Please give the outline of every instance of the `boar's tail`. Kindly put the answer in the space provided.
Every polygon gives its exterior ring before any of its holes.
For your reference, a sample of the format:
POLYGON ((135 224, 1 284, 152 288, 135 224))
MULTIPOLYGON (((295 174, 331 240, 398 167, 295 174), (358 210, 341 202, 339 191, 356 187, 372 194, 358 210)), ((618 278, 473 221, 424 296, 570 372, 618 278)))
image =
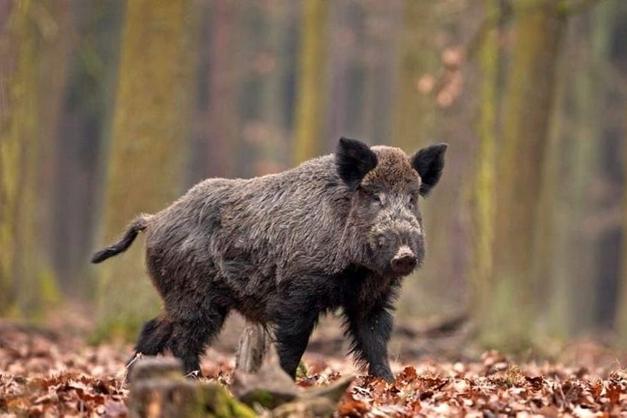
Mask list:
POLYGON ((150 215, 141 215, 130 224, 126 232, 120 241, 95 253, 91 259, 91 263, 99 263, 128 249, 135 239, 139 231, 143 231, 146 228, 151 217, 150 215))

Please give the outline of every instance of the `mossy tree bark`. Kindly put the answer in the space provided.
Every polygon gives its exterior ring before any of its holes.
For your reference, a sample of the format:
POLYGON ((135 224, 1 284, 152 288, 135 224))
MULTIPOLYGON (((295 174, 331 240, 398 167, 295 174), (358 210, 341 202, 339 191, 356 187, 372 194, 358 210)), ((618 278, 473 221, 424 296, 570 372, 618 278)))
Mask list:
POLYGON ((296 107, 294 157, 295 163, 300 163, 321 153, 318 145, 323 143, 322 138, 324 122, 324 111, 326 92, 326 43, 325 35, 329 5, 328 1, 312 0, 305 0, 303 7, 303 30, 301 36, 298 77, 298 91, 296 107))
POLYGON ((482 341, 492 346, 511 349, 520 349, 528 345, 536 312, 533 246, 539 214, 538 197, 541 184, 554 92, 554 82, 560 42, 565 26, 564 16, 560 14, 557 3, 551 0, 528 0, 515 3, 513 28, 516 37, 505 92, 504 117, 502 147, 497 154, 497 172, 498 176, 494 249, 494 285, 486 308, 490 313, 480 324, 482 341))
POLYGON ((403 15, 404 19, 402 35, 400 42, 400 60, 397 78, 396 97, 392 112, 393 124, 391 131, 392 137, 391 143, 409 153, 414 151, 434 134, 436 115, 435 102, 431 94, 430 84, 434 83, 436 71, 439 65, 438 51, 432 43, 435 31, 437 2, 423 2, 412 0, 405 0, 403 15))
MULTIPOLYGON (((497 121, 500 99, 498 95, 500 50, 499 45, 499 27, 495 25, 487 29, 483 39, 479 56, 482 75, 480 91, 480 100, 479 117, 477 129, 480 143, 477 156, 476 169, 472 198, 473 224, 474 239, 475 245, 473 256, 472 276, 473 280, 472 292, 472 304, 471 309, 480 320, 490 313, 484 310, 490 295, 490 289, 492 284, 494 227, 495 206, 494 193, 496 182, 496 151, 497 121)), ((498 17, 501 13, 499 0, 484 0, 485 17, 487 21, 499 21, 498 17)))
POLYGON ((40 199, 42 140, 39 134, 44 122, 41 93, 43 86, 40 82, 40 60, 44 53, 46 29, 34 16, 45 9, 47 4, 16 0, 12 2, 5 32, 0 40, 0 91, 2 99, 0 103, 0 249, 0 313, 31 318, 37 318, 48 304, 57 299, 56 283, 45 257, 42 242, 38 239, 41 215, 39 209, 42 203, 40 199))
MULTIPOLYGON (((122 48, 109 161, 107 169, 104 202, 103 243, 117 240, 127 224, 141 212, 156 212, 175 198, 180 191, 182 179, 182 167, 186 151, 186 119, 189 109, 189 87, 187 43, 190 39, 187 22, 189 7, 188 0, 136 0, 127 3, 125 28, 122 39, 122 48)), ((141 243, 137 243, 126 254, 103 265, 98 297, 98 316, 102 333, 125 337, 157 310, 157 297, 146 276, 141 243)))

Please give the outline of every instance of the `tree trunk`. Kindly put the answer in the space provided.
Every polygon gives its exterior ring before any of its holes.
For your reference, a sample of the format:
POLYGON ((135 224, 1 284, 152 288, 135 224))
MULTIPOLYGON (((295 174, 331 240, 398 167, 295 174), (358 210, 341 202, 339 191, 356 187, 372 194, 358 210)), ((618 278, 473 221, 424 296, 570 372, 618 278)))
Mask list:
POLYGON ((122 22, 123 7, 119 1, 105 3, 89 4, 85 2, 72 2, 72 29, 63 31, 73 44, 67 63, 69 69, 65 83, 59 121, 54 135, 57 139, 52 177, 52 202, 51 215, 53 219, 50 243, 55 271, 65 295, 82 299, 93 297, 95 286, 91 277, 86 277, 89 257, 99 214, 93 209, 100 198, 101 183, 97 174, 106 162, 102 158, 105 137, 109 131, 114 91, 114 79, 117 69, 118 48, 122 22))
POLYGON ((437 21, 435 10, 437 6, 436 2, 421 2, 413 0, 405 0, 403 15, 405 20, 402 32, 399 69, 396 90, 396 100, 394 104, 393 117, 392 138, 391 143, 402 148, 407 152, 412 152, 433 135, 435 123, 435 104, 427 84, 435 78, 435 72, 439 64, 438 53, 433 43, 433 38, 437 21))
MULTIPOLYGON (((392 112, 391 145, 399 147, 409 154, 432 141, 442 129, 437 123, 440 119, 436 103, 435 92, 439 72, 441 71, 440 52, 436 42, 441 23, 446 20, 447 7, 438 2, 426 2, 410 0, 404 0, 402 15, 404 21, 400 34, 395 93, 392 112)), ((433 302, 435 296, 442 293, 438 290, 442 283, 450 283, 451 271, 456 263, 450 262, 452 245, 451 230, 454 223, 456 204, 452 201, 458 196, 442 193, 446 188, 438 188, 425 204, 423 212, 424 227, 427 232, 428 253, 425 264, 416 274, 421 279, 407 281, 399 302, 399 316, 412 316, 435 312, 442 306, 441 302, 433 302), (447 259, 446 263, 438 262, 447 259), (423 303, 415 303, 418 299, 423 303)), ((453 171, 449 160, 442 183, 447 181, 453 171)), ((451 298, 448 290, 447 297, 451 298)))
POLYGON ((235 74, 239 71, 233 66, 234 30, 234 21, 235 5, 227 0, 214 0, 212 9, 210 43, 209 86, 208 96, 209 100, 207 116, 208 138, 207 172, 209 177, 227 177, 235 174, 234 158, 236 150, 234 146, 237 142, 236 125, 234 119, 237 112, 237 93, 236 84, 237 80, 235 74))
POLYGON ((327 1, 311 0, 305 0, 303 14, 303 28, 301 36, 298 78, 298 86, 296 110, 295 143, 294 156, 295 162, 299 163, 320 154, 319 146, 322 142, 324 113, 326 91, 325 85, 326 61, 326 45, 325 38, 327 17, 329 5, 327 1))
POLYGON ((556 185, 544 195, 550 196, 554 227, 549 233, 556 240, 554 254, 550 256, 553 267, 545 277, 550 277, 552 288, 543 301, 549 308, 550 327, 549 333, 567 338, 575 334, 584 334, 591 331, 597 326, 596 320, 598 273, 595 268, 598 261, 597 250, 600 244, 600 230, 593 220, 603 212, 601 193, 596 192, 601 175, 601 152, 603 148, 603 125, 607 124, 604 107, 608 90, 604 75, 609 57, 610 38, 616 3, 608 2, 596 7, 587 14, 576 19, 569 34, 575 41, 564 53, 568 55, 568 64, 577 66, 561 80, 562 99, 558 142, 557 151, 550 159, 557 160, 546 167, 554 166, 548 176, 556 185))
POLYGON ((43 255, 43 247, 38 239, 40 214, 38 209, 42 203, 39 199, 42 150, 40 132, 42 113, 39 77, 43 27, 34 17, 34 8, 44 6, 24 1, 14 1, 12 5, 6 31, 0 45, 0 243, 0 313, 21 316, 35 317, 42 312, 46 304, 57 299, 56 284, 43 255))
MULTIPOLYGON (((39 3, 41 8, 40 13, 46 13, 48 18, 42 26, 42 46, 40 56, 39 84, 41 91, 39 127, 38 135, 40 139, 42 151, 40 158, 41 163, 39 169, 38 199, 45 205, 44 210, 40 210, 37 228, 40 245, 47 266, 51 266, 56 243, 51 239, 54 229, 54 214, 53 210, 54 192, 54 186, 57 155, 63 149, 59 138, 62 134, 59 129, 63 106, 64 91, 66 87, 68 60, 70 49, 70 35, 73 31, 70 9, 70 2, 66 0, 47 0, 39 3)), ((65 278, 58 276, 60 280, 65 278)))
MULTIPOLYGON (((188 111, 188 82, 187 27, 186 20, 188 9, 188 0, 136 0, 127 3, 125 28, 123 37, 116 103, 104 201, 104 243, 117 240, 127 224, 141 212, 156 212, 172 201, 181 190, 183 157, 186 153, 186 119, 188 111)), ((98 311, 101 331, 126 336, 158 309, 157 298, 146 277, 141 243, 137 243, 125 255, 104 265, 100 283, 98 311)))
POLYGON ((551 0, 528 0, 515 3, 513 28, 516 38, 505 92, 504 119, 502 147, 497 155, 497 204, 494 249, 494 285, 487 309, 491 312, 480 324, 482 338, 485 343, 502 348, 515 349, 524 348, 530 341, 535 308, 534 297, 536 281, 533 276, 533 246, 539 214, 538 205, 538 193, 540 189, 554 92, 555 72, 560 42, 564 28, 564 17, 559 14, 557 4, 551 0))
POLYGON ((258 81, 260 85, 258 110, 256 116, 262 133, 256 139, 256 153, 258 160, 253 175, 261 175, 279 171, 290 166, 287 118, 288 109, 285 104, 286 98, 286 80, 288 65, 285 53, 286 41, 289 37, 288 26, 288 20, 294 8, 294 3, 288 0, 280 0, 262 5, 263 13, 263 25, 268 28, 266 35, 263 37, 261 51, 258 52, 258 61, 267 63, 258 65, 258 81))
MULTIPOLYGON (((623 347, 627 347, 627 192, 624 192, 623 199, 622 241, 621 258, 622 267, 620 281, 618 285, 619 293, 614 321, 619 343, 623 347)), ((622 68, 627 68, 627 47, 623 41, 614 40, 615 45, 621 45, 612 53, 622 58, 620 64, 622 68)), ((616 22, 624 22, 624 18, 627 14, 627 8, 623 2, 615 11, 619 11, 616 22)), ((623 133, 623 173, 627 173, 627 143, 625 143, 623 133)), ((623 32, 619 29, 619 24, 614 28, 616 37, 621 37, 623 32)), ((623 118, 621 127, 623 132, 627 132, 627 124, 623 118)), ((625 180, 622 188, 627 189, 625 180)), ((624 108, 622 112, 627 112, 624 108)), ((604 303, 601 299, 599 302, 604 303)))
POLYGON ((362 3, 366 10, 364 36, 363 66, 364 70, 365 90, 360 108, 361 116, 360 130, 367 139, 379 144, 389 143, 391 135, 391 118, 394 98, 393 83, 394 79, 396 51, 393 42, 398 35, 398 24, 402 19, 403 2, 399 0, 391 0, 384 2, 373 1, 362 3))
MULTIPOLYGON (((623 197, 623 221, 622 244, 622 256, 621 261, 622 265, 621 278, 619 285, 619 291, 620 291, 615 321, 619 344, 623 347, 627 347, 627 232, 627 193, 625 193, 623 197)), ((624 144, 623 155, 624 172, 627 173, 627 164, 624 162, 627 161, 627 144, 624 144)))
MULTIPOLYGON (((480 64, 482 72, 481 89, 478 129, 479 143, 476 166, 475 183, 473 190, 473 227, 475 247, 473 257, 473 269, 472 274, 473 280, 472 309, 479 321, 490 313, 483 309, 489 305, 489 300, 493 266, 492 249, 494 238, 494 223, 495 209, 494 192, 496 184, 495 178, 496 148, 496 129, 499 100, 498 96, 500 51, 499 46, 499 27, 488 28, 483 40, 480 53, 480 64)), ((501 13, 500 6, 500 0, 484 0, 485 15, 484 20, 496 20, 501 13)))

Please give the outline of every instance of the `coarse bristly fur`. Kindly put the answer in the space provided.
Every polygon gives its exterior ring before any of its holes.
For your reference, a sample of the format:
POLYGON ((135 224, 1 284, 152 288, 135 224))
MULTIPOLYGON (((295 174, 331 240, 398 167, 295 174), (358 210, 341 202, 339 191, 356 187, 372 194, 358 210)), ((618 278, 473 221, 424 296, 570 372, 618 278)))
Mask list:
POLYGON ((408 157, 401 149, 385 146, 368 146, 360 141, 341 138, 336 153, 307 161, 295 168, 280 173, 249 179, 208 179, 196 185, 170 206, 152 216, 141 216, 134 221, 121 242, 95 254, 93 262, 100 262, 128 248, 139 231, 146 233, 146 260, 151 279, 164 301, 164 312, 144 325, 135 350, 145 355, 156 355, 168 349, 182 360, 187 373, 199 370, 199 356, 220 330, 228 313, 234 308, 251 321, 270 325, 274 332, 281 366, 293 377, 320 314, 337 309, 342 309, 355 358, 368 367, 369 374, 389 380, 393 378, 387 357, 387 344, 391 333, 393 304, 402 279, 422 263, 424 256, 424 236, 418 198, 427 195, 440 179, 444 164, 445 144, 432 145, 408 157))

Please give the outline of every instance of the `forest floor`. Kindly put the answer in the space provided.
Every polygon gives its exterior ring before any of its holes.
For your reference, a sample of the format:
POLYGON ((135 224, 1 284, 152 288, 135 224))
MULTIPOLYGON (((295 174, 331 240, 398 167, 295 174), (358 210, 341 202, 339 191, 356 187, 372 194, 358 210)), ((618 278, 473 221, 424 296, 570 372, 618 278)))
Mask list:
MULTIPOLYGON (((596 417, 627 416, 627 371, 622 369, 621 362, 626 358, 597 343, 581 342, 564 347, 558 356, 550 360, 520 360, 515 362, 496 352, 486 352, 475 357, 453 354, 453 350, 437 347, 439 336, 431 335, 428 339, 435 342, 430 353, 423 339, 429 333, 401 327, 391 348, 396 381, 392 384, 364 376, 355 369, 349 356, 342 355, 343 344, 338 332, 337 323, 330 321, 316 334, 304 359, 307 373, 296 382, 302 387, 325 385, 347 374, 354 374, 358 376, 339 404, 335 415, 356 417, 467 416, 483 417, 502 416, 559 416, 596 417)), ((86 344, 85 331, 56 326, 43 329, 0 321, 0 416, 92 416, 125 417, 128 392, 124 384, 125 372, 124 364, 130 353, 130 345, 112 343, 93 345, 86 344)), ((208 350, 202 364, 203 373, 207 378, 229 385, 233 366, 233 346, 240 328, 234 325, 231 337, 222 338, 219 344, 208 350)))

